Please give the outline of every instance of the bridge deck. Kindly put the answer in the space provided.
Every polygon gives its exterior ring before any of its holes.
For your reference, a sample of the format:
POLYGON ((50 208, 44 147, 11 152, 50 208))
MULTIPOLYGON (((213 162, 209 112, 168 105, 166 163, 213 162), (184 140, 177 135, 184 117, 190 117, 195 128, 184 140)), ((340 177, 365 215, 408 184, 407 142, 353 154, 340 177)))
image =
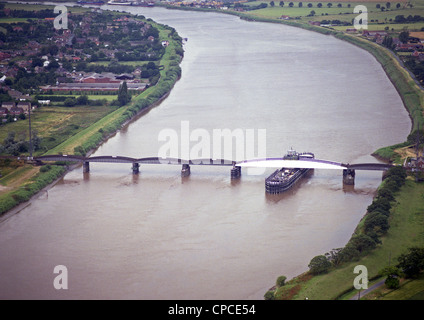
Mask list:
POLYGON ((194 165, 229 166, 257 168, 297 168, 320 169, 332 169, 374 170, 387 170, 394 165, 389 164, 375 163, 345 164, 327 160, 313 159, 287 160, 283 158, 268 158, 247 160, 236 162, 231 160, 221 159, 197 159, 187 160, 175 158, 162 158, 156 157, 136 158, 120 156, 102 156, 86 157, 74 155, 48 155, 44 156, 34 157, 34 160, 43 161, 60 161, 83 162, 123 163, 156 164, 181 165, 183 164, 194 165))

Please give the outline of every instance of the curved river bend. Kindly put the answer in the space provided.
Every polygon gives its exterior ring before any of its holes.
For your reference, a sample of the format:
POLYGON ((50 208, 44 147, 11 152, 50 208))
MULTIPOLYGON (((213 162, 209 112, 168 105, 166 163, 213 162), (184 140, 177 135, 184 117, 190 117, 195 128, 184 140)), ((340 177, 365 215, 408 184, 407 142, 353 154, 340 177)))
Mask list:
MULTIPOLYGON (((82 175, 81 167, 71 172, 52 189, 18 213, 0 224, 0 298, 28 299, 260 299, 280 274, 290 278, 305 271, 312 257, 345 245, 369 204, 381 179, 381 172, 357 172, 355 188, 342 187, 342 172, 318 170, 285 195, 270 197, 264 193, 264 179, 272 170, 258 176, 244 174, 239 182, 231 182, 229 167, 191 167, 191 177, 182 180, 179 166, 142 166, 139 176, 132 176, 130 165, 92 164, 90 174, 82 175), (65 265, 68 270, 68 290, 56 290, 53 285, 55 265, 65 265)), ((181 37, 187 37, 181 79, 163 103, 129 125, 97 150, 94 155, 120 155, 134 157, 156 156, 163 143, 157 139, 163 129, 181 130, 181 121, 189 121, 190 129, 204 129, 211 133, 213 129, 266 129, 267 157, 282 156, 291 146, 300 151, 312 151, 318 158, 350 163, 376 161, 370 154, 380 147, 404 141, 410 130, 410 120, 396 91, 375 59, 365 51, 334 38, 282 25, 247 22, 229 15, 165 10, 161 8, 135 8, 116 7, 112 9, 127 9, 176 28, 181 37)))

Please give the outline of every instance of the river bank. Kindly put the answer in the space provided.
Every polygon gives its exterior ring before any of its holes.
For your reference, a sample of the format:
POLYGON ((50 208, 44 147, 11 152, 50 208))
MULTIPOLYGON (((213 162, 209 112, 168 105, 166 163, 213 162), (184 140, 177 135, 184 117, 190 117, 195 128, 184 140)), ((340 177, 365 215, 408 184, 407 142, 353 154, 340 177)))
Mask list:
MULTIPOLYGON (((419 128, 424 127, 424 118, 421 105, 424 100, 424 92, 413 77, 413 76, 399 61, 393 52, 383 46, 349 33, 323 27, 319 27, 308 23, 299 22, 294 20, 274 19, 257 16, 257 15, 229 10, 225 10, 173 6, 159 1, 158 5, 170 10, 181 10, 207 12, 213 12, 232 15, 236 16, 247 21, 273 23, 286 25, 326 35, 329 35, 352 44, 363 49, 371 54, 380 63, 388 78, 391 81, 398 92, 411 119, 412 123, 411 133, 419 128)), ((380 149, 376 150, 373 154, 383 160, 393 162, 395 154, 394 151, 388 154, 386 149, 392 146, 384 146, 380 149)))
MULTIPOLYGON (((57 154, 72 154, 89 155, 92 153, 120 130, 162 102, 168 96, 175 84, 181 78, 181 69, 179 66, 183 58, 182 38, 171 28, 152 22, 160 31, 160 35, 163 41, 169 42, 164 55, 159 63, 163 67, 161 71, 161 75, 155 86, 150 87, 140 94, 132 99, 130 103, 107 115, 54 148, 47 151, 42 155, 57 154)), ((2 200, 2 205, 0 209, 0 217, 4 216, 8 216, 21 210, 25 207, 42 192, 46 191, 66 175, 69 171, 73 170, 76 166, 71 164, 61 171, 55 178, 55 182, 47 181, 36 190, 31 191, 21 198, 15 194, 16 190, 21 189, 31 181, 27 179, 22 185, 9 192, 5 191, 1 196, 2 200)))
MULTIPOLYGON (((259 210, 255 208, 256 203, 251 203, 251 202, 248 197, 245 197, 245 193, 243 194, 243 198, 238 199, 237 203, 235 203, 234 199, 237 199, 237 194, 236 196, 235 192, 239 192, 241 187, 246 188, 248 184, 243 184, 242 186, 240 185, 235 188, 228 189, 226 184, 224 184, 220 187, 225 188, 226 188, 225 193, 223 193, 219 192, 221 197, 230 192, 234 195, 233 196, 232 202, 234 206, 231 206, 231 208, 225 207, 222 208, 225 210, 214 210, 214 217, 219 216, 221 212, 223 212, 227 215, 225 218, 225 224, 220 223, 224 220, 218 221, 218 223, 217 224, 213 223, 211 225, 210 221, 211 217, 207 214, 212 212, 211 208, 208 209, 210 210, 206 210, 204 211, 209 211, 203 215, 204 219, 207 223, 208 227, 208 233, 211 231, 209 226, 215 226, 215 225, 219 227, 219 231, 216 227, 217 232, 219 232, 219 234, 214 234, 217 235, 216 239, 220 239, 218 241, 207 239, 209 241, 199 241, 202 243, 209 244, 207 245, 212 244, 214 247, 211 249, 215 249, 215 245, 218 243, 219 245, 221 241, 221 239, 226 238, 231 234, 236 234, 237 236, 235 240, 231 241, 231 240, 224 244, 227 249, 232 243, 236 242, 237 244, 248 243, 249 243, 249 248, 247 252, 246 251, 246 256, 252 256, 256 257, 256 260, 267 261, 269 262, 272 258, 273 257, 269 257, 265 258, 261 257, 261 253, 253 253, 252 251, 256 247, 262 248, 265 246, 269 245, 269 243, 274 243, 279 242, 283 243, 285 241, 281 241, 281 229, 280 227, 284 225, 279 223, 280 221, 278 220, 281 215, 281 213, 279 216, 277 210, 274 211, 274 207, 279 207, 280 209, 285 208, 284 206, 288 203, 286 202, 291 202, 295 197, 294 195, 290 195, 289 199, 286 198, 284 199, 289 201, 281 201, 278 206, 272 205, 274 204, 270 202, 272 201, 267 201, 266 205, 264 206, 266 210, 262 210, 264 209, 258 205, 259 210), (260 230, 262 226, 257 224, 258 220, 258 213, 260 213, 260 217, 264 217, 264 220, 269 219, 272 214, 273 221, 273 225, 276 225, 278 229, 278 233, 280 237, 276 238, 273 239, 269 236, 272 230, 266 230, 266 234, 267 244, 260 244, 262 245, 256 244, 252 244, 243 236, 247 234, 249 238, 257 238, 259 241, 261 238, 261 236, 257 237, 255 233, 259 230, 260 230), (252 225, 256 225, 254 226, 256 227, 251 229, 247 228, 241 231, 247 231, 245 232, 240 232, 236 233, 240 225, 244 222, 238 219, 239 217, 243 220, 250 219, 251 217, 255 219, 256 220, 251 220, 256 222, 251 224, 252 225), (237 216, 237 212, 238 208, 241 204, 241 202, 246 202, 251 206, 255 207, 252 214, 248 214, 251 213, 249 210, 245 210, 241 208, 244 214, 242 218, 241 218, 241 214, 237 216), (231 226, 228 229, 229 232, 231 228, 231 232, 227 233, 226 234, 227 229, 226 226, 231 226), (233 219, 237 222, 234 225, 231 223, 233 219), (261 214, 265 212, 266 212, 266 216, 261 214), (244 241, 240 241, 241 238, 244 241), (227 213, 232 213, 230 214, 227 213)), ((192 185, 196 185, 198 189, 194 190, 193 189, 193 194, 187 197, 182 196, 180 197, 185 199, 184 202, 190 202, 191 206, 189 207, 194 208, 196 209, 192 211, 196 211, 194 216, 190 217, 190 226, 195 226, 196 223, 193 225, 192 221, 198 216, 202 217, 202 208, 204 207, 205 199, 199 199, 198 204, 193 205, 192 200, 192 199, 196 197, 195 192, 197 195, 197 192, 201 194, 202 192, 201 188, 203 187, 198 184, 197 185, 195 181, 199 179, 194 176, 193 176, 190 182, 192 185)), ((171 207, 175 207, 175 201, 174 203, 173 200, 175 199, 168 199, 170 198, 166 199, 171 201, 165 201, 171 203, 170 207, 164 207, 169 210, 163 210, 168 212, 169 213, 173 213, 171 219, 175 217, 179 219, 169 221, 169 217, 170 218, 168 214, 166 216, 166 224, 172 224, 172 230, 176 230, 175 229, 175 225, 178 231, 179 224, 180 225, 181 225, 180 221, 182 217, 182 215, 188 215, 186 214, 181 214, 184 212, 183 211, 187 212, 187 210, 182 209, 181 212, 177 212, 172 208, 171 207)), ((143 202, 143 207, 147 207, 147 211, 140 208, 140 213, 144 212, 143 213, 149 217, 151 212, 154 212, 154 216, 159 218, 162 214, 162 213, 160 209, 163 204, 160 204, 153 209, 149 208, 149 204, 151 201, 151 199, 158 199, 153 196, 153 198, 146 197, 147 201, 141 201, 142 204, 143 202), (149 210, 153 210, 152 211, 149 212, 149 210)), ((232 269, 237 270, 237 275, 235 272, 234 274, 230 273, 231 274, 230 278, 235 277, 239 274, 241 274, 245 276, 246 274, 250 274, 255 275, 255 278, 259 276, 263 272, 265 266, 262 263, 262 266, 257 270, 262 270, 258 272, 240 272, 239 266, 245 266, 248 264, 244 263, 239 263, 232 269)), ((127 181, 127 183, 132 187, 120 188, 119 190, 120 196, 122 196, 130 189, 134 189, 134 191, 137 190, 137 197, 143 197, 143 193, 147 192, 142 189, 141 190, 141 185, 138 185, 137 188, 133 187, 132 183, 127 181), (142 192, 139 191, 144 191, 142 192)), ((168 179, 166 184, 165 182, 158 190, 163 191, 165 187, 165 189, 170 188, 178 188, 179 185, 178 180, 174 183, 168 183, 168 179)), ((297 216, 300 214, 304 214, 307 213, 303 209, 306 204, 305 205, 304 201, 300 204, 302 204, 302 208, 303 210, 299 211, 295 208, 297 207, 291 207, 294 209, 290 210, 285 209, 286 212, 296 212, 296 219, 301 219, 297 216)), ((184 231, 184 238, 182 239, 188 239, 183 241, 184 246, 178 248, 186 248, 186 244, 187 244, 192 240, 188 238, 193 231, 192 231, 190 227, 189 234, 187 234, 187 229, 185 226, 184 231)), ((158 120, 157 118, 153 117, 152 118, 148 117, 148 118, 144 123, 140 124, 143 125, 147 127, 148 128, 145 128, 144 132, 152 131, 152 127, 148 127, 145 122, 149 122, 149 121, 156 122, 151 120, 158 120)), ((189 282, 196 282, 196 274, 190 271, 191 272, 186 272, 191 274, 190 279, 190 281, 184 281, 188 286, 189 282)), ((115 150, 119 150, 113 148, 113 143, 111 147, 109 144, 109 148, 103 153, 106 154, 115 154, 115 150)), ((86 203, 91 204, 92 207, 101 208, 103 208, 97 202, 94 206, 91 202, 91 199, 85 199, 86 203)), ((149 237, 153 239, 157 239, 160 237, 161 240, 166 240, 166 235, 161 234, 156 235, 158 236, 149 237)), ((143 176, 143 183, 144 185, 148 184, 150 188, 155 188, 154 184, 149 184, 149 183, 148 179, 145 180, 143 176)), ((199 242, 198 238, 203 236, 204 232, 201 233, 203 234, 194 234, 194 242, 199 242)), ((220 260, 221 261, 225 261, 226 265, 227 264, 229 260, 227 255, 224 254, 220 260)), ((73 214, 77 215, 79 210, 75 209, 76 210, 71 210, 67 213, 73 213, 68 215, 66 216, 72 216, 73 214)), ((177 237, 173 237, 172 242, 170 247, 173 248, 174 243, 175 245, 176 239, 178 242, 179 238, 177 235, 177 237)), ((253 199, 257 193, 262 191, 262 188, 255 190, 256 191, 251 193, 253 199)), ((120 207, 118 206, 114 208, 130 208, 131 206, 125 203, 120 207)), ((177 263, 178 259, 169 259, 171 260, 168 260, 173 262, 172 267, 173 270, 175 270, 174 263, 177 263)), ((120 213, 121 219, 125 218, 126 213, 122 209, 120 213)), ((311 188, 310 190, 307 185, 304 185, 305 188, 308 188, 308 197, 313 196, 311 192, 311 188)), ((292 219, 291 215, 284 215, 284 219, 286 224, 287 220, 288 219, 292 219)), ((188 102, 184 101, 191 95, 184 95, 184 98, 182 103, 186 104, 188 102)), ((174 194, 171 192, 164 192, 166 193, 159 192, 165 197, 169 194, 174 194)), ((131 202, 132 207, 134 208, 138 206, 139 206, 140 202, 139 200, 137 204, 135 204, 131 202)), ((221 273, 225 273, 223 270, 224 266, 219 267, 221 268, 215 268, 213 269, 218 269, 221 273)), ((191 185, 185 183, 184 186, 184 190, 187 190, 190 186, 191 185)), ((285 271, 284 266, 281 266, 281 262, 285 263, 283 262, 285 261, 278 261, 279 268, 283 268, 285 271)), ((300 220, 297 221, 302 222, 303 226, 308 223, 308 221, 300 220)), ((134 141, 132 145, 137 145, 138 147, 141 143, 137 140, 135 144, 134 141)), ((125 233, 131 232, 131 228, 125 228, 125 233)), ((302 252, 304 256, 308 256, 312 253, 309 252, 305 253, 306 252, 302 252)), ((91 175, 91 179, 93 180, 97 178, 97 175, 92 174, 94 175, 91 175)), ((139 221, 141 215, 140 214, 135 217, 136 221, 139 221)), ((141 241, 137 241, 137 248, 141 247, 140 246, 140 243, 144 243, 141 241)), ((85 181, 83 182, 84 186, 87 186, 91 183, 85 181)), ((243 279, 243 281, 236 282, 239 284, 247 282, 246 279, 243 279)), ((152 152, 152 149, 148 149, 146 148, 141 150, 146 150, 146 152, 152 152)), ((214 190, 211 190, 207 189, 209 190, 202 190, 204 191, 208 191, 204 193, 207 194, 207 192, 214 192, 214 190)), ((52 202, 53 204, 53 197, 50 198, 49 204, 50 206, 52 202)), ((115 175, 112 180, 113 180, 114 185, 116 182, 116 176, 115 175)), ((214 181, 214 183, 210 183, 210 185, 216 185, 218 181, 214 181)), ((174 120, 179 123, 180 119, 180 116, 178 119, 178 117, 174 120)), ((297 193, 302 193, 303 195, 304 188, 303 188, 297 193)), ((212 279, 209 275, 208 277, 203 276, 202 278, 212 279)), ((154 290, 155 287, 159 287, 159 285, 155 285, 157 286, 148 287, 153 289, 154 290)), ((131 219, 131 225, 135 224, 134 223, 134 219, 131 219)), ((120 138, 119 143, 125 142, 124 141, 124 140, 120 138)), ((162 179, 166 178, 167 179, 169 177, 162 177, 167 175, 162 175, 161 177, 162 179)), ((263 199, 257 199, 256 197, 256 202, 259 202, 263 199)), ((269 283, 269 281, 268 280, 264 281, 262 280, 263 283, 269 283)), ((198 102, 196 102, 196 107, 201 104, 198 102)), ((115 199, 115 202, 121 202, 121 198, 116 201, 115 199)), ((132 200, 130 199, 125 199, 125 202, 130 201, 132 200)), ((118 154, 122 154, 122 150, 123 149, 118 149, 121 150, 118 154)), ((126 243, 125 247, 127 247, 128 243, 128 241, 124 242, 126 243)), ((316 252, 320 252, 321 250, 319 249, 314 251, 316 252)), ((86 212, 91 215, 94 212, 86 212)), ((167 252, 166 255, 167 256, 172 253, 167 252)), ((192 255, 187 254, 186 257, 190 257, 192 255)), ((160 285, 161 288, 167 287, 166 286, 160 285)), ((113 203, 109 202, 108 205, 113 205, 113 203)), ((162 269, 164 264, 160 265, 162 271, 162 269)), ((219 201, 222 202, 222 198, 219 198, 219 201)), ((104 221, 109 219, 103 219, 104 218, 100 219, 104 221)), ((267 247, 271 250, 274 249, 271 247, 267 247)), ((234 285, 230 285, 231 288, 235 287, 234 285)), ((99 184, 95 189, 99 189, 99 184)), ((343 202, 345 206, 346 204, 347 206, 347 202, 343 202)), ((50 208, 53 212, 54 208, 54 207, 50 208)), ((219 252, 219 250, 214 250, 214 252, 219 252)), ((113 257, 113 255, 110 255, 112 261, 113 257)), ((265 272, 269 274, 275 274, 272 272, 273 273, 268 273, 268 271, 265 272)), ((321 237, 324 241, 325 236, 321 237)), ((279 251, 281 255, 282 250, 280 249, 279 251)), ((313 219, 312 217, 308 217, 308 219, 313 219)), ((312 208, 308 208, 313 211, 314 209, 312 208)), ((274 254, 270 253, 268 254, 270 255, 274 255, 275 253, 274 254)), ((168 122, 165 126, 169 126, 168 122)), ((325 190, 327 194, 329 190, 325 190)), ((181 208, 185 208, 185 206, 181 206, 181 208)), ((167 233, 171 231, 171 230, 167 230, 167 233)), ((118 232, 114 232, 114 234, 120 233, 118 232)), ((204 251, 200 251, 201 255, 204 251)), ((210 286, 210 282, 206 285, 210 286)), ((205 286, 203 286, 203 291, 206 291, 204 290, 205 286)), ((98 226, 96 226, 95 229, 98 229, 98 226)), ((325 128, 329 128, 328 127, 324 125, 325 128)), ((332 217, 336 219, 337 221, 337 217, 332 217)), ((188 260, 182 259, 186 262, 188 260)), ((167 279, 168 281, 170 280, 172 281, 172 279, 167 279)), ((155 138, 155 135, 153 135, 153 138, 155 138)), ((74 176, 78 174, 74 173, 74 176)), ((205 180, 205 177, 203 177, 203 180, 205 180)), ((221 183, 217 184, 221 186, 221 183)), ((306 199, 303 196, 303 200, 306 199)), ((78 199, 77 197, 78 201, 80 201, 79 197, 78 199)), ((141 198, 141 200, 144 200, 144 198, 141 198)), ((152 225, 148 224, 146 225, 150 226, 152 225)), ((302 242, 300 242, 300 245, 302 245, 302 242)), ((237 252, 241 252, 238 249, 237 252)), ((198 257, 202 257, 202 255, 198 256, 198 257)), ((211 263, 207 264, 211 266, 211 263)), ((225 281, 226 284, 229 281, 225 281)), ((167 282, 167 286, 170 282, 167 282)), ((141 135, 140 131, 138 134, 141 135)), ((324 210, 322 205, 321 208, 324 210)), ((63 221, 61 224, 64 225, 63 221)), ((228 124, 223 124, 224 126, 228 124)), ((275 203, 279 202, 277 201, 277 199, 275 203)), ((91 182, 92 185, 94 183, 92 182, 91 182)), ((178 204, 176 207, 179 207, 178 204)), ((337 215, 339 217, 340 215, 341 214, 337 215)), ((294 239, 298 239, 296 238, 291 238, 294 239)), ((157 280, 161 280, 159 279, 154 279, 157 280)), ((243 21, 243 25, 245 25, 244 23, 243 21)), ((104 181, 102 181, 102 185, 104 181)), ((107 195, 105 194, 103 193, 103 195, 107 195)), ((366 200, 368 201, 368 197, 366 200)), ((285 259, 281 259, 279 260, 283 260, 285 259)), ((188 267, 190 266, 186 266, 184 267, 188 267)), ((206 267, 204 270, 206 271, 206 267)), ((200 124, 203 125, 204 127, 204 124, 200 124)), ((83 202, 82 198, 81 201, 83 202)), ((191 36, 190 39, 192 39, 191 36)), ((72 179, 71 176, 70 179, 72 179)), ((148 195, 151 196, 151 194, 148 195)), ((59 207, 62 208, 62 206, 59 207)), ((154 242, 157 243, 157 241, 154 242)), ((196 251, 193 252, 196 253, 196 251)), ((204 274, 203 271, 202 274, 204 274)), ((185 277, 184 280, 186 280, 185 277)), ((240 295, 237 296, 240 297, 240 295)), ((233 22, 235 21, 230 21, 233 22)), ((198 110, 200 109, 195 109, 198 110)), ((97 191, 100 192, 102 191, 97 191)), ((211 230, 214 231, 216 230, 211 230)), ((148 238, 147 241, 149 240, 148 238)), ((148 241, 147 244, 149 243, 148 241)), ((137 251, 132 251, 135 252, 137 251)), ((91 262, 91 257, 90 260, 91 262)), ((250 264, 252 263, 251 261, 250 264)), ((176 278, 178 277, 173 277, 176 278)))
MULTIPOLYGON (((424 120, 422 112, 421 103, 423 100, 423 93, 420 87, 410 73, 399 61, 393 52, 381 46, 364 39, 345 33, 298 23, 257 18, 241 13, 228 12, 223 13, 236 15, 243 19, 250 21, 254 21, 271 22, 289 25, 332 36, 339 39, 350 43, 365 50, 373 55, 383 68, 388 78, 396 89, 402 100, 404 106, 408 113, 412 123, 411 133, 423 126, 424 120)), ((332 279, 336 279, 337 286, 340 286, 342 277, 349 279, 354 265, 360 263, 359 261, 343 267, 342 276, 332 273, 330 275, 324 276, 324 280, 319 279, 322 277, 312 277, 306 273, 293 278, 290 283, 288 291, 296 290, 288 293, 288 297, 292 298, 303 299, 302 297, 309 297, 313 299, 339 299, 346 292, 350 292, 354 291, 350 281, 347 282, 347 288, 344 289, 336 288, 329 289, 328 284, 332 279), (335 293, 339 289, 339 294, 335 293)), ((408 141, 392 146, 383 147, 374 151, 372 155, 381 161, 398 163, 402 164, 404 160, 396 150, 409 145, 408 141)), ((361 263, 372 264, 372 278, 378 278, 378 272, 382 267, 380 264, 366 260, 361 263)), ((390 247, 391 252, 396 252, 399 254, 405 248, 405 244, 398 241, 398 246, 390 247)), ((383 255, 387 254, 387 249, 374 249, 380 253, 375 252, 371 255, 383 255)), ((208 9, 184 8, 181 10, 195 10, 211 12, 218 10, 208 9)), ((275 291, 277 287, 272 287, 270 291, 275 291)), ((360 223, 361 225, 365 219, 365 215, 360 223)), ((180 9, 174 7, 170 8, 166 5, 170 9, 180 9)), ((386 237, 383 241, 387 242, 386 237)), ((396 234, 395 230, 392 234, 396 234)), ((405 191, 402 191, 402 196, 405 191)))

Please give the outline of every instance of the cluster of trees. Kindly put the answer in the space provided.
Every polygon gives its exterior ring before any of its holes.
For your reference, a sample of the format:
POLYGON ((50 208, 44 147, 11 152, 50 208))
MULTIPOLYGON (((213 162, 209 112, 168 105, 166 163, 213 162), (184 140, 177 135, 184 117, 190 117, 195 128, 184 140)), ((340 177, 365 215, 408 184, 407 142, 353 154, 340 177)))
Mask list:
MULTIPOLYGON (((16 133, 12 131, 8 133, 8 136, 4 140, 2 145, 0 145, 0 154, 5 154, 9 155, 18 156, 22 153, 25 153, 29 151, 29 142, 26 138, 26 134, 21 134, 18 140, 15 140, 16 133)), ((41 140, 33 130, 31 137, 32 145, 32 150, 35 151, 39 149, 41 144, 41 140)))
POLYGON ((322 26, 323 25, 330 24, 334 26, 337 25, 343 25, 348 26, 346 25, 351 25, 351 23, 345 21, 341 21, 336 19, 334 20, 323 20, 320 22, 322 26))
POLYGON ((27 92, 32 89, 36 89, 40 86, 49 84, 50 85, 54 85, 57 80, 57 76, 52 69, 46 71, 48 72, 37 73, 29 72, 25 69, 20 67, 18 70, 17 75, 13 80, 9 79, 11 82, 11 87, 21 92, 27 92))
MULTIPOLYGON (((116 74, 128 73, 132 73, 138 66, 134 65, 129 65, 121 64, 117 62, 112 62, 107 65, 92 64, 82 61, 75 64, 75 69, 77 72, 82 71, 89 73, 90 72, 100 73, 104 72, 108 72, 116 74)), ((73 64, 69 62, 64 62, 63 66, 66 70, 71 71, 73 70, 73 64)))
POLYGON ((406 253, 401 254, 398 258, 398 263, 395 265, 386 267, 380 270, 379 274, 386 277, 385 283, 388 288, 394 289, 398 288, 400 283, 399 279, 402 277, 409 278, 416 278, 424 269, 424 248, 416 247, 410 247, 406 253))
POLYGON ((7 90, 6 90, 2 88, 0 88, 0 105, 4 102, 8 102, 13 100, 11 96, 8 94, 7 90))
POLYGON ((421 61, 413 57, 406 57, 405 60, 405 65, 414 75, 419 82, 423 82, 424 80, 424 63, 421 61))
POLYGON ((413 15, 415 16, 409 15, 406 19, 404 15, 397 15, 395 18, 394 22, 397 23, 413 23, 417 22, 424 21, 424 17, 422 17, 419 15, 413 15))
POLYGON ((234 8, 237 9, 242 9, 246 11, 256 10, 261 9, 267 8, 268 4, 266 3, 261 3, 258 5, 252 6, 246 5, 238 2, 234 4, 234 8))
MULTIPOLYGON (((82 95, 75 98, 76 97, 69 97, 65 96, 56 98, 63 98, 59 100, 63 100, 63 105, 67 107, 73 107, 79 105, 79 106, 92 105, 102 105, 108 103, 104 100, 90 100, 87 95, 82 95)), ((55 100, 57 101, 60 99, 55 100)))
POLYGON ((390 226, 388 221, 390 214, 391 206, 394 199, 394 195, 405 182, 407 174, 404 168, 400 166, 389 169, 381 186, 378 191, 376 196, 371 204, 367 207, 367 212, 363 221, 362 230, 352 236, 350 240, 344 248, 334 249, 328 253, 314 257, 310 262, 308 266, 312 274, 319 274, 328 272, 332 266, 337 266, 344 262, 356 261, 362 256, 368 253, 377 246, 381 242, 380 237, 386 234, 390 226))
MULTIPOLYGON (((53 9, 45 9, 34 11, 20 10, 14 9, 16 10, 10 10, 8 14, 9 17, 18 18, 39 19, 52 18, 57 16, 57 14, 55 14, 53 9)), ((4 10, 5 4, 3 3, 1 4, 0 5, 0 18, 5 17, 7 16, 4 10)))
POLYGON ((2 45, 2 50, 20 50, 29 41, 36 41, 40 43, 45 42, 47 38, 53 37, 55 33, 54 28, 51 27, 51 22, 46 21, 42 21, 38 23, 26 23, 22 22, 12 23, 0 23, 0 27, 6 31, 4 32, 0 32, 0 40, 4 42, 2 45))

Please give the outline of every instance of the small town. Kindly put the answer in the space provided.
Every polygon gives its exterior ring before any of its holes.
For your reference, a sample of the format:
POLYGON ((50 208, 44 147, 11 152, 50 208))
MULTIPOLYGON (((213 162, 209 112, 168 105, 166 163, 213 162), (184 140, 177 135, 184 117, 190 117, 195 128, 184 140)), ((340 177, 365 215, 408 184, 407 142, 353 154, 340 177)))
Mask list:
MULTIPOLYGON (((0 33, 0 44, 2 48, 0 55, 0 96, 2 107, 0 113, 3 122, 10 120, 9 115, 17 119, 20 113, 28 114, 28 107, 24 107, 24 103, 32 103, 33 108, 49 102, 44 99, 34 100, 34 95, 62 93, 115 95, 121 84, 125 81, 130 92, 141 92, 158 80, 160 67, 154 63, 160 59, 169 41, 158 41, 158 31, 149 24, 138 19, 124 15, 112 18, 97 8, 84 15, 69 12, 68 17, 69 28, 57 30, 53 28, 54 13, 51 9, 37 12, 32 24, 24 23, 4 24, 0 25, 8 30, 7 35, 0 33)), ((5 9, 3 4, 2 13, 4 18, 22 16, 22 12, 5 9)))

